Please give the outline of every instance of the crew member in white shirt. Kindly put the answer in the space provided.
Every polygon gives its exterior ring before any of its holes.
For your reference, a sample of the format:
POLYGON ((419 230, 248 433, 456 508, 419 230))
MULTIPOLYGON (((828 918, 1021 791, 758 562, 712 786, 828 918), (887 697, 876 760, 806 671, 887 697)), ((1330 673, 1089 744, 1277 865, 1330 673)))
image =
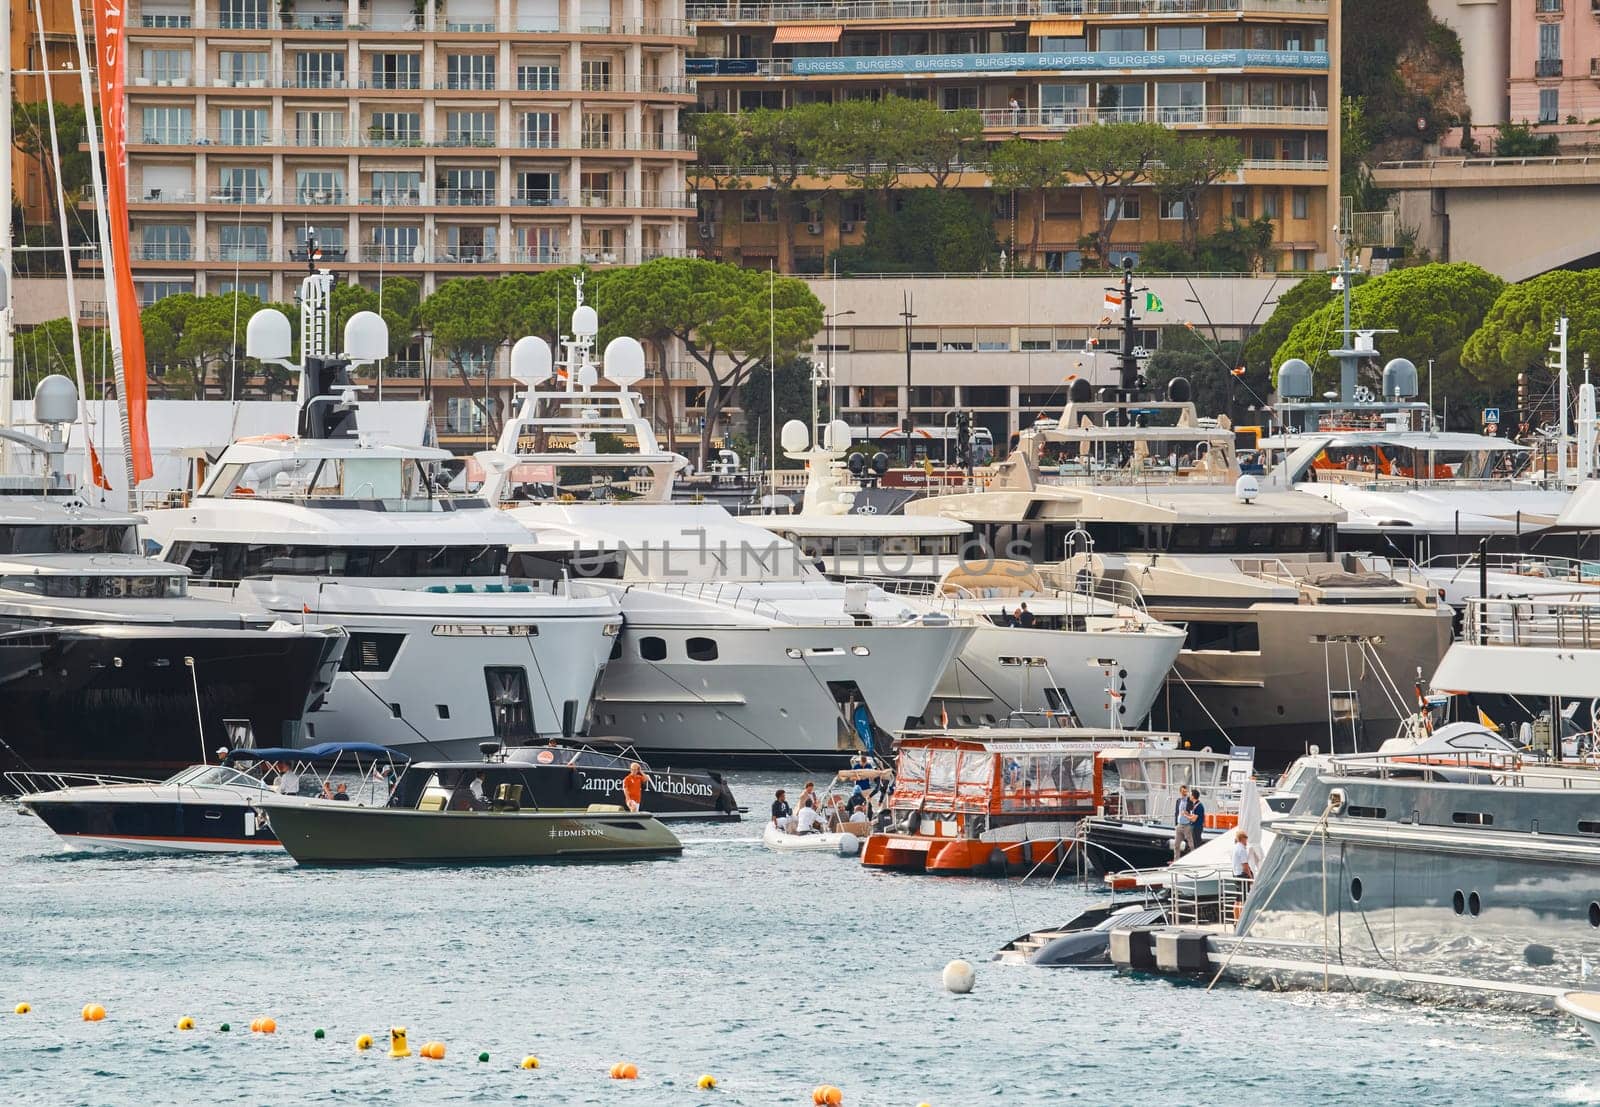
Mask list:
POLYGON ((1232 870, 1235 877, 1250 881, 1254 880, 1255 872, 1252 863, 1247 830, 1239 829, 1235 836, 1235 845, 1232 851, 1232 870))
POLYGON ((821 831, 822 817, 818 811, 812 798, 807 797, 804 801, 797 818, 797 833, 802 835, 816 833, 821 831))

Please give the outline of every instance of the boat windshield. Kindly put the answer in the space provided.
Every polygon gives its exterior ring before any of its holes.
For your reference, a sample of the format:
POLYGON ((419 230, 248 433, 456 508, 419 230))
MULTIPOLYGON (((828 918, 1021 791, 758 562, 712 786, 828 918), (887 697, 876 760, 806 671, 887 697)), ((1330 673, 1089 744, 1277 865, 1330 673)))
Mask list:
POLYGON ((265 786, 260 780, 227 766, 197 765, 186 768, 167 780, 166 784, 196 787, 203 786, 230 786, 251 788, 257 790, 265 790, 265 786))
POLYGON ((0 574, 0 589, 40 596, 59 598, 117 599, 126 598, 176 598, 185 596, 187 591, 186 577, 179 575, 149 576, 22 574, 0 574))
POLYGON ((336 500, 371 502, 375 501, 424 511, 444 495, 430 479, 423 463, 413 458, 387 456, 369 457, 312 457, 284 456, 261 461, 223 465, 204 495, 217 498, 266 498, 286 500, 336 500))
POLYGON ((101 553, 142 553, 134 526, 125 524, 97 525, 52 525, 0 525, 0 554, 101 553))

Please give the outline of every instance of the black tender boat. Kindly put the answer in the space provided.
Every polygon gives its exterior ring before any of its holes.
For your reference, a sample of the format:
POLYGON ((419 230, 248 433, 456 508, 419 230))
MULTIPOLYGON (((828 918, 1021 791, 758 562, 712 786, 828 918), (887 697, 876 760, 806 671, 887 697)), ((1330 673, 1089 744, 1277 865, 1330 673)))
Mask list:
POLYGON ((663 821, 739 821, 742 812, 721 773, 705 770, 655 770, 625 747, 614 750, 554 742, 544 745, 503 748, 486 742, 482 761, 414 761, 397 785, 390 806, 415 807, 422 792, 436 776, 440 786, 462 789, 480 772, 484 774, 483 793, 487 799, 498 794, 502 784, 522 787, 522 807, 544 809, 583 809, 592 804, 624 805, 622 782, 635 762, 640 764, 648 778, 643 791, 642 809, 663 821))

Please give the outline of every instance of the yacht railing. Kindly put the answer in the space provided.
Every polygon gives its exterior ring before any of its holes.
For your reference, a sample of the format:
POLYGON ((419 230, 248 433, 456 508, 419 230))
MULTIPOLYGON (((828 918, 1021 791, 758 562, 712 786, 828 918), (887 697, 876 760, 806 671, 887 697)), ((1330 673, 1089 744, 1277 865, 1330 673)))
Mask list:
POLYGON ((1035 568, 1044 582, 1054 588, 1058 594, 1080 594, 1121 606, 1132 608, 1141 613, 1147 612, 1146 602, 1141 590, 1132 582, 1108 577, 1091 577, 1080 571, 1073 571, 1062 565, 1042 566, 1037 564, 1035 568))
POLYGON ((1514 553, 1492 553, 1486 558, 1474 552, 1460 554, 1435 556, 1412 568, 1420 573, 1426 570, 1447 570, 1462 578, 1474 577, 1483 566, 1491 573, 1519 576, 1577 585, 1600 585, 1600 561, 1514 553))
POLYGON ((71 787, 94 786, 155 785, 163 782, 149 778, 80 772, 30 771, 8 771, 3 774, 6 781, 17 794, 24 797, 40 793, 65 789, 71 787))
POLYGON ((718 605, 749 612, 774 621, 792 625, 849 627, 857 624, 852 618, 819 616, 811 618, 802 618, 784 610, 771 600, 761 597, 752 590, 731 582, 706 580, 702 581, 642 581, 629 584, 625 590, 647 590, 705 600, 718 605))
POLYGON ((1473 598, 1468 600, 1463 629, 1463 639, 1480 645, 1521 648, 1600 649, 1600 602, 1581 599, 1515 599, 1473 598))

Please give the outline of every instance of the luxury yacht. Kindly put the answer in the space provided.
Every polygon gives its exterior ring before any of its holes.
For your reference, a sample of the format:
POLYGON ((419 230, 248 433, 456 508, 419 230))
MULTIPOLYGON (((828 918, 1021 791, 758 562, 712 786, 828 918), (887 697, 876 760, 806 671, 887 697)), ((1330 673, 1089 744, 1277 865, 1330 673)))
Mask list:
MULTIPOLYGON (((351 362, 383 355, 387 336, 365 333, 383 322, 371 313, 358 313, 346 328, 347 356, 335 358, 311 343, 326 333, 326 300, 332 275, 315 271, 302 285, 303 312, 323 325, 303 325, 305 369, 301 374, 301 434, 234 441, 188 506, 151 512, 149 529, 166 561, 187 567, 206 592, 244 599, 288 619, 337 622, 351 639, 334 686, 308 717, 307 740, 373 741, 434 759, 476 755, 479 740, 492 737, 509 744, 580 733, 621 621, 616 599, 602 590, 559 582, 517 583, 507 577, 509 547, 527 534, 481 498, 449 493, 437 472, 448 451, 388 444, 359 430, 356 391, 346 376, 351 362)), ((286 318, 266 310, 250 321, 251 356, 285 361, 289 350, 286 318)))
MULTIPOLYGON (((799 514, 746 516, 818 560, 830 577, 842 581, 867 580, 920 608, 974 621, 978 629, 945 671, 922 718, 921 725, 998 725, 1060 715, 1084 725, 1139 726, 1151 710, 1184 643, 1185 631, 1151 618, 1137 589, 1117 580, 1081 581, 1076 589, 1047 584, 1033 565, 989 554, 969 523, 940 516, 877 513, 872 489, 850 489, 843 473, 842 451, 827 448, 825 429, 816 448, 806 449, 807 428, 796 420, 783 430, 789 457, 807 464, 807 481, 799 514)), ((842 445, 848 431, 835 429, 832 436, 842 445)))
POLYGON ((796 547, 735 518, 718 505, 671 503, 675 477, 685 460, 660 448, 632 387, 643 375, 643 350, 633 338, 614 338, 597 365, 592 352, 599 319, 580 297, 564 363, 558 370, 544 340, 524 337, 512 351, 513 373, 528 389, 496 450, 479 455, 485 498, 504 507, 506 523, 520 530, 513 547, 513 576, 546 582, 581 578, 606 588, 626 617, 596 698, 594 732, 619 736, 648 756, 675 763, 801 762, 821 766, 842 762, 865 745, 886 753, 893 733, 924 712, 940 675, 974 631, 971 622, 921 608, 870 584, 842 585, 828 580, 796 547))
POLYGON ((39 384, 35 404, 46 438, 4 428, 0 437, 25 448, 37 459, 37 474, 0 477, 0 697, 7 708, 0 729, 0 765, 9 770, 146 773, 194 763, 219 747, 289 740, 298 735, 303 715, 329 688, 346 641, 338 628, 291 625, 252 605, 191 597, 187 571, 140 555, 139 516, 87 506, 75 492, 60 463, 66 448, 59 429, 76 418, 77 389, 63 377, 48 377, 39 384))

